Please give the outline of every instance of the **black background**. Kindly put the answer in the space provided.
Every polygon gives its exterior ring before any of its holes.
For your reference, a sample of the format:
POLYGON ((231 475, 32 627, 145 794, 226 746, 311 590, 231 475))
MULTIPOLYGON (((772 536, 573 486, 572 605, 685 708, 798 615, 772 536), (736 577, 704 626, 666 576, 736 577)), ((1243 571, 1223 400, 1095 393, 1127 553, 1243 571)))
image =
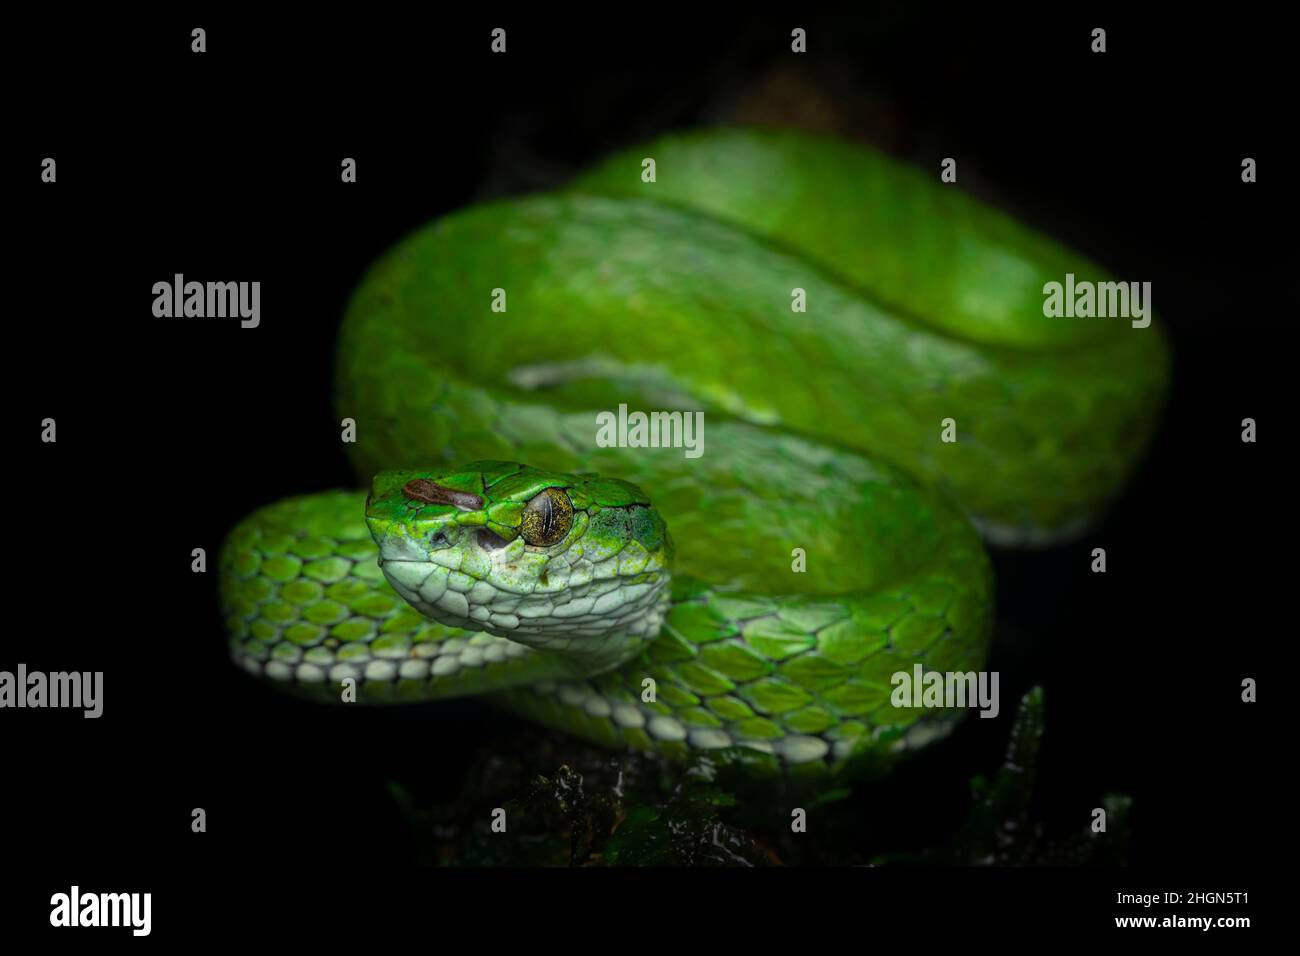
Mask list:
MULTIPOLYGON (((4 395, 11 418, 7 582, 0 669, 105 671, 105 716, 89 722, 74 712, 7 710, 0 714, 5 856, 49 877, 20 921, 46 922, 48 894, 80 878, 112 889, 296 867, 340 866, 349 888, 411 857, 382 783, 393 765, 424 761, 449 787, 481 741, 509 734, 507 719, 473 702, 385 711, 318 708, 282 698, 229 665, 216 607, 215 576, 190 573, 192 547, 215 556, 223 535, 247 511, 284 495, 352 484, 330 394, 333 339, 347 296, 371 260, 409 229, 488 195, 546 187, 617 146, 666 130, 737 116, 737 103, 782 69, 808 70, 851 105, 839 107, 849 129, 928 169, 955 155, 963 186, 1086 252, 1122 277, 1149 281, 1174 350, 1174 391, 1147 463, 1106 522, 1078 544, 1034 554, 997 553, 999 623, 992 668, 1003 672, 1003 708, 1036 682, 1047 687, 1047 727, 1037 804, 1049 825, 1077 830, 1104 791, 1135 796, 1133 864, 1166 874, 1194 866, 1228 888, 1274 853, 1282 647, 1294 632, 1284 490, 1294 305, 1281 265, 1295 244, 1277 225, 1287 169, 1276 130, 1292 121, 1282 102, 1280 30, 1103 14, 977 17, 902 8, 846 15, 777 12, 733 17, 627 8, 603 14, 401 14, 363 23, 308 14, 282 22, 209 16, 20 22, 12 28, 5 182, 11 239, 4 395), (151 284, 179 272, 197 279, 262 281, 262 325, 153 318, 151 284), (809 29, 807 62, 791 63, 789 29, 809 29), (489 54, 489 30, 507 27, 509 54, 489 54), (1259 679, 1262 702, 1241 704, 1240 681, 1259 679), (341 157, 357 158, 359 183, 339 183, 341 157), (208 53, 189 53, 192 26, 208 29, 208 53), (1108 28, 1108 53, 1089 53, 1089 31, 1108 28), (1108 573, 1089 573, 1091 547, 1107 548, 1108 573), (1240 182, 1242 157, 1258 159, 1260 183, 1240 182), (57 158, 58 184, 38 181, 43 156, 57 158), (39 421, 57 419, 58 444, 39 442, 39 421), (1259 443, 1240 442, 1242 417, 1259 421, 1259 443), (207 810, 209 833, 190 833, 190 810, 207 810)), ((958 735, 862 805, 905 839, 961 820, 964 779, 999 762, 1006 721, 967 721, 958 735), (932 806, 915 796, 937 780, 950 795, 932 806)), ((284 879, 287 894, 314 892, 299 876, 284 879)), ((1081 909, 1094 918, 1109 913, 1104 898, 1081 909)))

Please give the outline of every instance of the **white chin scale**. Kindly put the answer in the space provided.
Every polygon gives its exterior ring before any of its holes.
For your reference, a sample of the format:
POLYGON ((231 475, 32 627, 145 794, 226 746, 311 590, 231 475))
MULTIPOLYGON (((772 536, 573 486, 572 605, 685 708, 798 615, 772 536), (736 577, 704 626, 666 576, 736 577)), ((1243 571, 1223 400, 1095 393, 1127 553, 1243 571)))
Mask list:
POLYGON ((545 573, 532 580, 522 580, 516 575, 490 573, 479 577, 432 562, 427 556, 422 560, 380 558, 381 571, 400 596, 424 615, 449 627, 485 631, 541 649, 565 650, 573 643, 613 633, 646 639, 657 636, 670 600, 668 589, 669 574, 662 570, 647 570, 644 558, 636 568, 620 561, 618 555, 593 563, 583 557, 571 562, 559 554, 546 561, 545 573))

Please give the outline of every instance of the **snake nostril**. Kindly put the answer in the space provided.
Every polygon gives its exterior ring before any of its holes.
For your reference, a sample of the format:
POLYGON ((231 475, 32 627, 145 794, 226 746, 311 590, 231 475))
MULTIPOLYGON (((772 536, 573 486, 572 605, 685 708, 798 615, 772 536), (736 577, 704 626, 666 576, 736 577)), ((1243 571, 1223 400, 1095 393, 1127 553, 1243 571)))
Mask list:
POLYGON ((432 547, 445 547, 449 544, 449 540, 445 531, 437 531, 430 535, 429 542, 432 547))

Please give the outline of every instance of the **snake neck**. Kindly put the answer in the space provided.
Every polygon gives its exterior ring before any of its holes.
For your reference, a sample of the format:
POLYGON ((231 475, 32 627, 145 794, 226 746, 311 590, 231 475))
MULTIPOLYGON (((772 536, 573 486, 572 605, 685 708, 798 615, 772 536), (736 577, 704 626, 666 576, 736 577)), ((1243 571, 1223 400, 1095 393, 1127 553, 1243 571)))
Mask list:
POLYGON ((635 623, 626 629, 593 638, 568 637, 562 642, 536 642, 519 637, 509 638, 527 645, 541 654, 555 656, 574 677, 593 677, 603 674, 631 661, 643 652, 659 636, 665 619, 672 605, 668 573, 662 573, 657 584, 657 594, 652 603, 640 613, 635 623))

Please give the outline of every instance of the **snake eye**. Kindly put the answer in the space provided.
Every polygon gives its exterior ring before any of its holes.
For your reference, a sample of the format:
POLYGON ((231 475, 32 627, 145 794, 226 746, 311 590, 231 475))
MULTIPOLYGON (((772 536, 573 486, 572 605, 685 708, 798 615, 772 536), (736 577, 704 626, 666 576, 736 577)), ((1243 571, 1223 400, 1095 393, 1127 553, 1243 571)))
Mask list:
POLYGON ((527 544, 535 546, 550 546, 562 540, 572 527, 574 510, 570 499, 562 489, 547 488, 529 501, 525 507, 522 515, 521 534, 527 544))

